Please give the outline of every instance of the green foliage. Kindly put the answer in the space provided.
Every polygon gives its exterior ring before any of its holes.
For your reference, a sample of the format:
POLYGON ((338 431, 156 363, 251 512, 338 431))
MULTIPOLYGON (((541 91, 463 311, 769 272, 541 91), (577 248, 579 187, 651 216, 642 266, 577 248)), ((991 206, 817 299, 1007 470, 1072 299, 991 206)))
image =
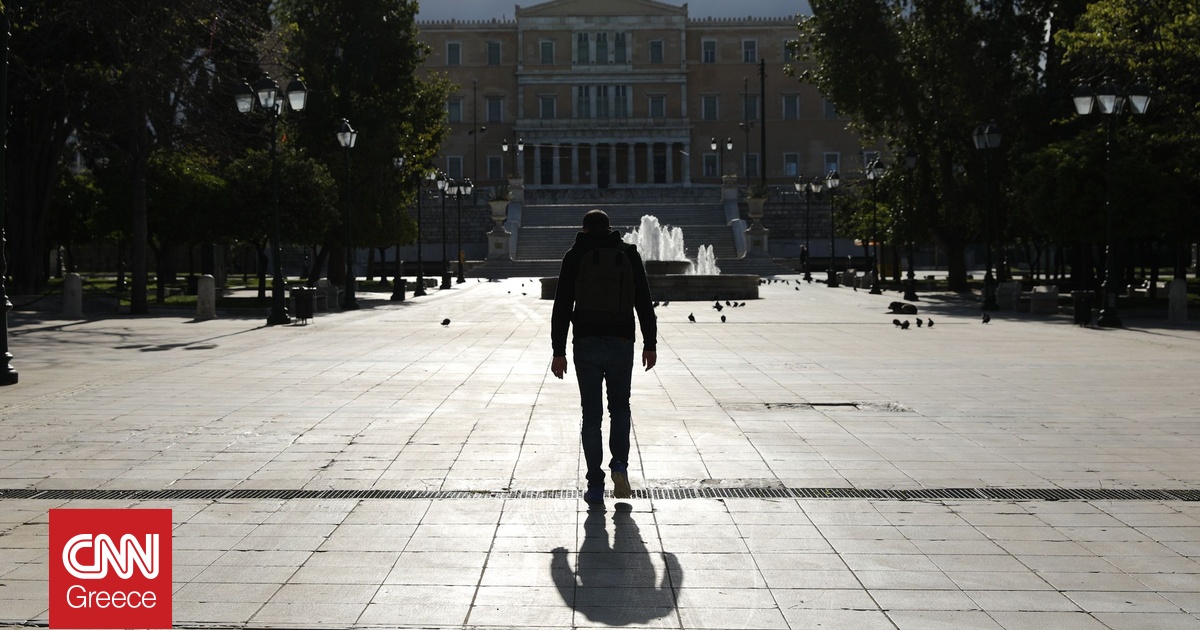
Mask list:
POLYGON ((422 67, 428 48, 419 40, 415 22, 417 3, 411 0, 282 0, 278 3, 282 23, 286 24, 287 63, 303 76, 312 93, 306 110, 296 125, 296 141, 336 174, 344 205, 348 193, 356 244, 380 246, 411 240, 416 232, 409 227, 407 209, 415 200, 415 186, 408 185, 435 157, 448 130, 444 121, 449 85, 443 78, 425 76, 422 67), (355 147, 350 150, 348 169, 345 153, 333 136, 343 117, 360 133, 355 147), (404 171, 397 174, 393 161, 398 156, 406 157, 404 171))
MULTIPOLYGON (((882 139, 900 152, 912 149, 919 157, 913 178, 920 185, 907 218, 913 233, 929 233, 952 255, 962 256, 962 243, 976 231, 983 208, 972 203, 971 184, 984 178, 981 157, 971 144, 971 130, 983 121, 997 120, 1007 134, 1007 143, 1020 142, 1022 125, 1016 122, 1020 112, 1037 108, 1030 104, 1037 99, 1044 26, 1051 2, 1024 2, 1018 10, 1007 3, 977 3, 960 0, 812 0, 814 16, 800 23, 800 38, 794 46, 801 61, 789 69, 794 75, 817 86, 867 139, 882 139), (971 178, 963 178, 961 166, 966 165, 971 178)), ((965 267, 951 267, 952 281, 965 283, 965 267)))
MULTIPOLYGON (((278 150, 276 159, 279 173, 279 211, 281 237, 285 243, 321 243, 340 222, 336 201, 336 183, 324 165, 297 150, 278 150)), ((223 174, 229 183, 229 192, 222 221, 226 232, 236 239, 262 245, 267 242, 271 233, 271 213, 273 205, 269 151, 251 150, 227 166, 223 174)))

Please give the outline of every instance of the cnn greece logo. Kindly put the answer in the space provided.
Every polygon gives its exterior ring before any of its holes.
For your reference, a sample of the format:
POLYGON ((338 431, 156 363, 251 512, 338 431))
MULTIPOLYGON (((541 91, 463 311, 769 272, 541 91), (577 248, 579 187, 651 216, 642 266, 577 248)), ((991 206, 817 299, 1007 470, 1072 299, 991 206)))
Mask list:
POLYGON ((51 553, 62 562, 51 562, 50 589, 50 628, 171 628, 171 510, 94 510, 50 509, 51 553))

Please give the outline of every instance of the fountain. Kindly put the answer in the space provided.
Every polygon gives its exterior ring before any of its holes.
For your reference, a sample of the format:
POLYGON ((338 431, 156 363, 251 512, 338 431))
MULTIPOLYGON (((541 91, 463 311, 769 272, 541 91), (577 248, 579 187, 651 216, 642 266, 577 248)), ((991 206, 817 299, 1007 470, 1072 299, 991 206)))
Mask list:
MULTIPOLYGON (((752 275, 722 275, 717 265, 713 245, 703 245, 698 248, 697 257, 694 262, 688 259, 685 252, 682 228, 662 226, 656 216, 644 215, 638 226, 622 237, 625 242, 635 245, 644 263, 652 295, 657 299, 671 300, 754 299, 758 297, 759 277, 752 275)), ((542 299, 553 299, 558 278, 542 278, 542 299)))

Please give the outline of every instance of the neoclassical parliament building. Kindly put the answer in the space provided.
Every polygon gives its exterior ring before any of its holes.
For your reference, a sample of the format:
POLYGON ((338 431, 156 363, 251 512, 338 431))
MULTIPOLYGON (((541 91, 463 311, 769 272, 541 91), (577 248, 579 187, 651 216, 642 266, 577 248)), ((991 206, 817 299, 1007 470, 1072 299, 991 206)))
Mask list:
POLYGON ((453 178, 471 177, 479 187, 497 185, 509 177, 522 177, 527 189, 671 188, 720 185, 722 176, 736 176, 742 185, 759 181, 763 174, 771 185, 789 185, 799 176, 814 177, 836 169, 845 174, 861 171, 864 154, 858 138, 815 88, 783 73, 791 58, 786 43, 798 36, 796 15, 767 18, 689 18, 688 8, 651 0, 552 0, 527 7, 516 6, 512 17, 483 20, 418 21, 421 37, 433 50, 425 65, 430 72, 444 73, 456 87, 446 105, 451 130, 436 165, 453 178))

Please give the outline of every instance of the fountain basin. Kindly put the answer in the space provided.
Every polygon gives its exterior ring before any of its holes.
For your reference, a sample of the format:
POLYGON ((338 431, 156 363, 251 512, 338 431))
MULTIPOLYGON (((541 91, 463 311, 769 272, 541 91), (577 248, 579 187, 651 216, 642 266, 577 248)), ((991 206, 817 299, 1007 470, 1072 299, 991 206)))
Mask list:
POLYGON ((688 274, 692 268, 692 262, 685 260, 645 260, 644 265, 647 275, 688 274))
MULTIPOLYGON (((657 275, 648 273, 648 281, 651 293, 655 300, 689 301, 732 300, 758 299, 760 278, 756 275, 738 275, 734 274, 704 275, 671 274, 657 275)), ((541 299, 553 300, 558 284, 558 277, 541 278, 541 299)))

